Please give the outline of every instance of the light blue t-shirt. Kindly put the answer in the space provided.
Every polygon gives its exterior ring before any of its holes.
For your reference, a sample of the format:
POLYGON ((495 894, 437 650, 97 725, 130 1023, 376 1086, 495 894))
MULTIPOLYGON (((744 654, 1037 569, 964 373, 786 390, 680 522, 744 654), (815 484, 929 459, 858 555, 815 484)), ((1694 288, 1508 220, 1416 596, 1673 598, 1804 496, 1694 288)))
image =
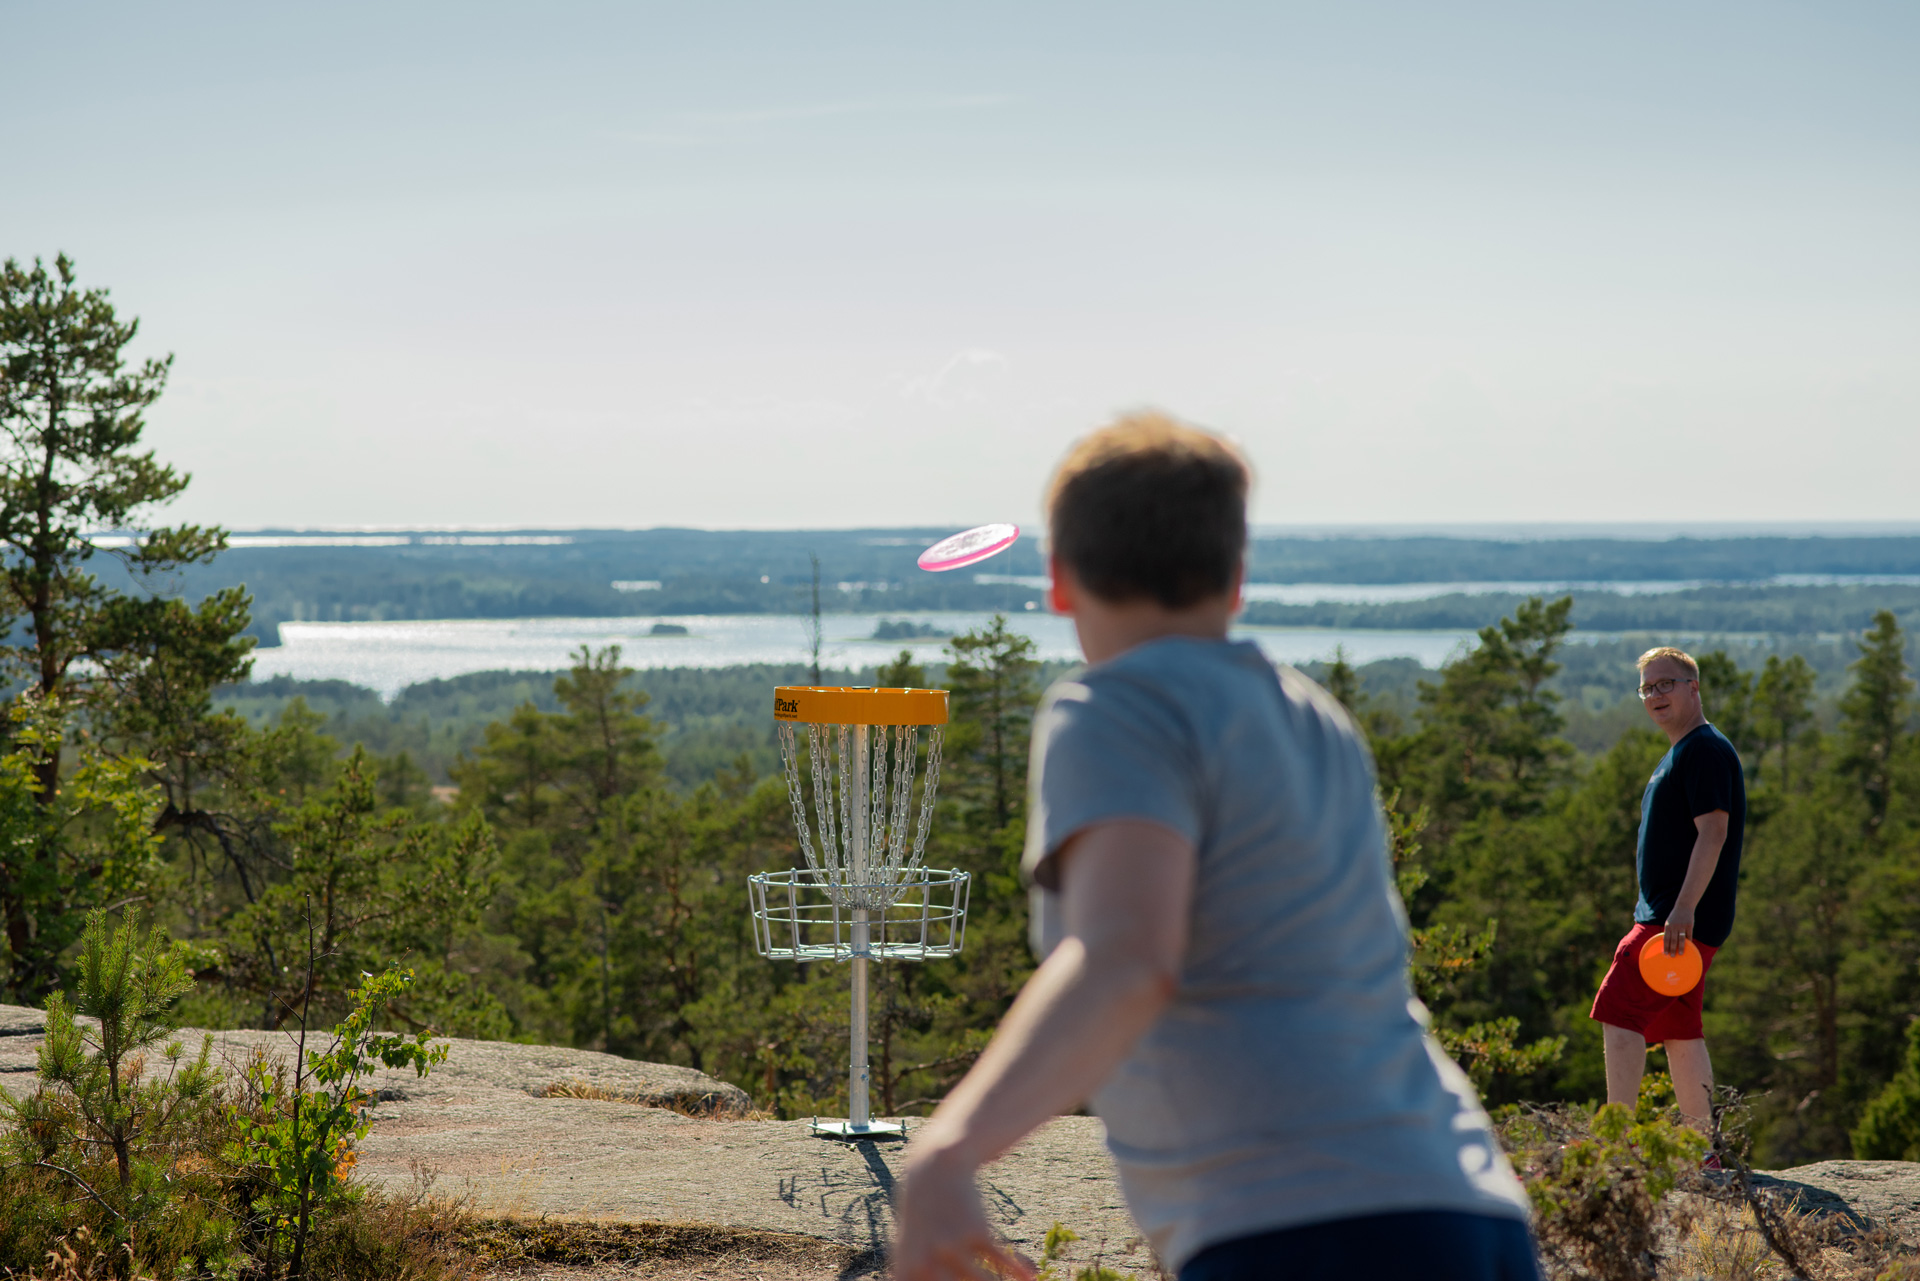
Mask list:
POLYGON ((1076 832, 1107 820, 1152 819, 1191 840, 1198 854, 1189 938, 1176 997, 1094 1096, 1132 1213, 1165 1264, 1176 1269, 1207 1245, 1290 1226, 1386 1212, 1438 1209, 1527 1218, 1527 1199, 1496 1142, 1472 1085, 1429 1035, 1407 978, 1407 923, 1396 891, 1370 760, 1349 718, 1332 698, 1291 668, 1276 668, 1250 643, 1166 637, 1131 649, 1050 688, 1034 725, 1026 871, 1035 885, 1035 949, 1050 952, 1061 932, 1052 855, 1076 832))

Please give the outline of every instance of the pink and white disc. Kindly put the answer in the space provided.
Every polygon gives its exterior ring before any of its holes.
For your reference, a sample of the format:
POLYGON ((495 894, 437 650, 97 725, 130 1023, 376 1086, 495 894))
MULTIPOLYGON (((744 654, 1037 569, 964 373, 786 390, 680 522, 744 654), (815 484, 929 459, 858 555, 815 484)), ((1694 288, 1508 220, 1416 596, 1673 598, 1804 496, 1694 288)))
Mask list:
POLYGON ((952 570, 980 562, 1012 546, 1019 536, 1019 528, 1014 524, 994 523, 980 526, 954 535, 938 542, 921 553, 916 561, 921 569, 937 572, 952 570))

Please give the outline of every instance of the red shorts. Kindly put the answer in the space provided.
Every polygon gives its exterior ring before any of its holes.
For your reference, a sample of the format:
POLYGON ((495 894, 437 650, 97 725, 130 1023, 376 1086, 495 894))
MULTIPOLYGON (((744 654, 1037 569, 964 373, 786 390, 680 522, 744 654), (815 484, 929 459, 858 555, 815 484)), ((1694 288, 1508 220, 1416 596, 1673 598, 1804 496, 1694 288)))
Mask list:
POLYGON ((1706 971, 1710 968, 1718 948, 1695 943, 1702 957, 1702 980, 1686 993, 1676 998, 1657 993, 1646 984, 1638 964, 1639 952, 1647 939, 1664 933, 1662 924, 1636 924, 1617 946, 1610 968, 1597 993, 1589 1016, 1597 1021, 1640 1033, 1649 1045, 1667 1041, 1703 1039, 1702 1006, 1706 971))

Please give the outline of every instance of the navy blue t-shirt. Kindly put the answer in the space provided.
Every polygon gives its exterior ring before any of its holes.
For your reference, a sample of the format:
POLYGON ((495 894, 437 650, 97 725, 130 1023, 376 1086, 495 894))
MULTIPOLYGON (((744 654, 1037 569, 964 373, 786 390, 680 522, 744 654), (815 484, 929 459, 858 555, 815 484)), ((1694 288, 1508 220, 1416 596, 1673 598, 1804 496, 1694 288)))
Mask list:
POLYGON ((1735 748, 1712 724, 1703 724, 1673 745, 1654 770, 1644 793, 1636 866, 1640 895, 1633 918, 1638 923, 1663 923, 1672 910, 1683 883, 1698 834, 1694 818, 1721 809, 1729 815, 1727 835, 1709 886, 1698 904, 1692 938, 1701 945, 1722 946, 1733 926, 1746 805, 1742 767, 1735 748))

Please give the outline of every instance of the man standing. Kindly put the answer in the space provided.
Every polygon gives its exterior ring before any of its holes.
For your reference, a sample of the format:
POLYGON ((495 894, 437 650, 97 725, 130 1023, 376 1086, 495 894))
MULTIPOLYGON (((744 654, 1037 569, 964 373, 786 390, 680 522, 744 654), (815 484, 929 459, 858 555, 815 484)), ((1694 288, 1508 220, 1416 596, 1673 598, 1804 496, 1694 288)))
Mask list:
POLYGON ((1406 920, 1395 892, 1371 763, 1351 720, 1325 691, 1227 634, 1240 599, 1249 470, 1224 441, 1161 416, 1142 413, 1079 442, 1056 474, 1047 501, 1054 609, 1072 616, 1089 667, 1052 687, 1036 718, 1025 870, 1037 888, 1035 935, 1045 957, 977 1064, 913 1138, 897 1203, 896 1281, 976 1281, 988 1260, 1004 1275, 1033 1275, 992 1238, 973 1178, 1038 1125, 1088 1099, 1102 1119, 1130 1209, 1161 1259, 1185 1281, 1345 1281, 1362 1274, 1444 1281, 1537 1281, 1524 1196, 1469 1082, 1432 1039, 1408 985, 1406 920))
POLYGON ((1660 646, 1639 657, 1639 698, 1672 745, 1654 770, 1644 794, 1636 860, 1639 893, 1633 928, 1619 944, 1589 1016, 1603 1024, 1608 1102, 1635 1105, 1648 1045, 1664 1042, 1679 1110, 1690 1124, 1710 1134, 1712 1073, 1701 1022, 1705 973, 1733 925, 1745 813, 1744 778, 1736 749, 1704 716, 1696 660, 1679 649, 1660 646), (1663 935, 1666 954, 1678 955, 1690 937, 1702 955, 1702 979, 1691 991, 1674 998, 1655 992, 1642 978, 1638 963, 1641 947, 1654 935, 1663 935))

